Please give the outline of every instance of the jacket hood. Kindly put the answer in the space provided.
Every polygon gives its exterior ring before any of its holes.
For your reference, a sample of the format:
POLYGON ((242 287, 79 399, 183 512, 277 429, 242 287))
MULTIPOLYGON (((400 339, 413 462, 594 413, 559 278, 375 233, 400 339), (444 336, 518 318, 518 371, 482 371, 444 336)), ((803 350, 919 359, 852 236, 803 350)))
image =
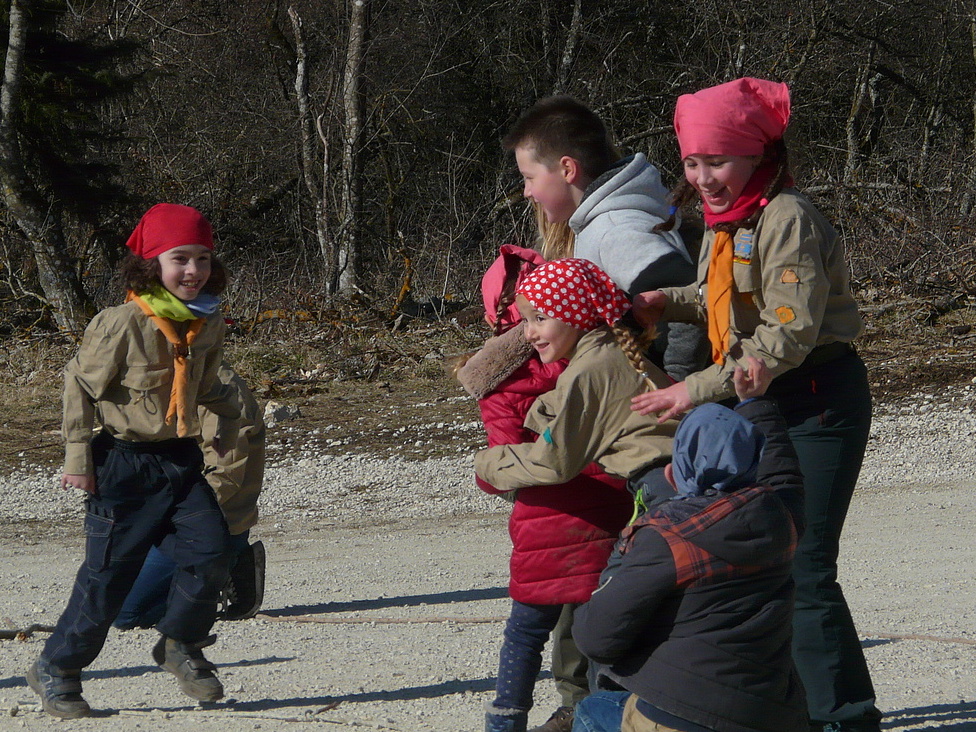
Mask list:
POLYGON ((599 215, 615 211, 643 211, 663 221, 668 218, 668 207, 666 203, 668 192, 661 181, 660 174, 656 167, 650 164, 641 152, 622 160, 588 186, 581 203, 570 219, 570 226, 578 232, 599 215))
POLYGON ((729 492, 755 483, 760 459, 765 441, 763 434, 754 424, 732 410, 717 404, 710 403, 696 407, 683 418, 675 435, 672 465, 677 494, 686 496, 699 495, 709 488, 729 492))

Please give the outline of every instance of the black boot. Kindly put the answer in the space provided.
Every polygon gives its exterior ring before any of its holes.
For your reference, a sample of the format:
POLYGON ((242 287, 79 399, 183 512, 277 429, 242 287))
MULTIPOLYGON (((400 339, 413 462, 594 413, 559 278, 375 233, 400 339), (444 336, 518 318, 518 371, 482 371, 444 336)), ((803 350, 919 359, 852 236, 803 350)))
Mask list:
POLYGON ((249 545, 240 555, 230 573, 229 579, 222 592, 223 610, 217 615, 220 620, 242 620, 254 617, 260 609, 263 602, 265 579, 266 558, 265 549, 262 542, 258 541, 249 545))
POLYGON ((30 688, 40 696, 44 711, 53 716, 63 719, 71 719, 90 716, 91 708, 81 695, 82 689, 79 670, 62 669, 49 663, 42 657, 38 658, 28 671, 26 677, 30 688))
POLYGON ((213 644, 216 640, 216 636, 212 635, 202 641, 191 643, 186 643, 162 636, 152 651, 153 658, 157 664, 175 676, 183 692, 189 696, 200 701, 215 701, 223 697, 224 691, 221 683, 214 674, 216 667, 204 657, 201 649, 213 644))

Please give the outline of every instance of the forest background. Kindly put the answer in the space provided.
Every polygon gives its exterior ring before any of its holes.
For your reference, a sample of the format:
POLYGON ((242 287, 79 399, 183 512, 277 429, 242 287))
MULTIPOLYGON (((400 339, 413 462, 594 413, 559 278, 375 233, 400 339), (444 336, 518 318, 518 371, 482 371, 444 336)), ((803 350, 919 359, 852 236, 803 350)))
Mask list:
MULTIPOLYGON (((793 118, 788 136, 797 183, 837 226, 847 246, 855 291, 868 317, 885 318, 910 341, 922 327, 939 323, 954 345, 967 338, 976 267, 976 6, 961 0, 672 1, 589 0, 6 0, 0 18, 6 30, 0 112, 0 364, 15 342, 59 341, 67 347, 95 310, 120 301, 117 269, 128 233, 146 207, 163 200, 196 206, 214 223, 220 254, 232 274, 226 307, 245 333, 284 319, 331 324, 334 332, 318 334, 323 346, 343 340, 342 325, 367 318, 389 333, 417 314, 442 316, 478 301, 479 278, 503 242, 531 243, 534 226, 512 158, 499 141, 523 108, 545 94, 570 93, 590 105, 605 119, 623 153, 644 152, 661 170, 668 186, 681 171, 670 120, 677 95, 744 75, 787 81, 793 91, 793 118)), ((360 372, 375 374, 379 357, 373 354, 360 372)))

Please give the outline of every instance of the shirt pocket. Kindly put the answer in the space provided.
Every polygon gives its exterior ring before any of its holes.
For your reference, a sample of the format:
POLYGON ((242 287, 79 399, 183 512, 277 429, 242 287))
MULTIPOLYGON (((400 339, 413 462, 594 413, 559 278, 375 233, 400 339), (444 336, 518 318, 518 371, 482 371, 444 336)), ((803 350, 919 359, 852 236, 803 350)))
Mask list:
POLYGON ((168 392, 173 380, 173 371, 165 366, 137 366, 128 368, 121 379, 122 386, 130 392, 130 404, 134 405, 147 401, 152 401, 154 393, 163 391, 168 392))
POLYGON ((761 289, 761 276, 757 268, 751 263, 747 264, 733 263, 733 278, 737 292, 744 294, 757 295, 761 289))

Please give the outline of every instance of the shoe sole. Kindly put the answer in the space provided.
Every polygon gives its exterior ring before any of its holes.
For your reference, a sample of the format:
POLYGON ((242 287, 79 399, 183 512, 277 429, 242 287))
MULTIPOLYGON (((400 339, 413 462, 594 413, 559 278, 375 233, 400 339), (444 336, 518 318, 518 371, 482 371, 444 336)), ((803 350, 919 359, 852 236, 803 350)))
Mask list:
POLYGON ((86 703, 84 708, 66 712, 58 709, 52 705, 44 693, 43 687, 36 675, 34 664, 27 671, 26 678, 29 686, 40 698, 43 710, 50 715, 62 719, 73 719, 86 717, 91 715, 91 709, 86 703))
POLYGON ((207 702, 215 702, 224 697, 224 690, 216 676, 212 677, 217 683, 217 687, 209 690, 202 689, 196 686, 192 680, 187 680, 178 667, 166 662, 165 653, 165 636, 152 648, 151 655, 158 667, 174 676, 181 690, 188 696, 198 701, 207 702))
POLYGON ((177 676, 177 681, 184 694, 198 701, 207 702, 215 702, 224 697, 224 691, 222 687, 206 693, 199 692, 192 682, 188 682, 177 676))
POLYGON ((161 663, 157 660, 161 669, 173 675, 182 691, 188 696, 198 701, 209 702, 215 702, 224 697, 224 690, 218 679, 214 677, 218 682, 218 687, 208 690, 197 686, 192 680, 188 680, 182 675, 178 669, 176 670, 170 665, 161 663))

